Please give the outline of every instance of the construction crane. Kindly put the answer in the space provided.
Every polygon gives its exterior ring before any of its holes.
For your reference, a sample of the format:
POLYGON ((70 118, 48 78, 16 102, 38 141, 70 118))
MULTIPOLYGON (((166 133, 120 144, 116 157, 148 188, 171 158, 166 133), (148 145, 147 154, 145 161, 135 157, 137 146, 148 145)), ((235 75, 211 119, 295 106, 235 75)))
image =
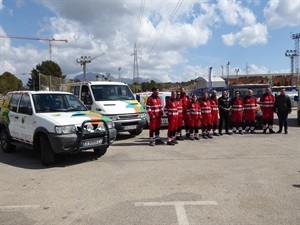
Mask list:
POLYGON ((41 41, 48 41, 49 43, 49 58, 51 62, 52 60, 52 56, 51 58, 52 52, 52 42, 54 41, 58 41, 67 43, 68 41, 67 39, 63 39, 47 38, 31 37, 18 36, 6 35, 0 35, 0 38, 4 38, 17 39, 34 40, 41 41))
POLYGON ((91 63, 92 61, 93 60, 99 57, 104 55, 105 53, 105 52, 92 58, 91 56, 81 56, 81 57, 76 59, 77 64, 78 62, 82 67, 83 65, 83 76, 85 82, 86 80, 86 65, 87 63, 91 63))

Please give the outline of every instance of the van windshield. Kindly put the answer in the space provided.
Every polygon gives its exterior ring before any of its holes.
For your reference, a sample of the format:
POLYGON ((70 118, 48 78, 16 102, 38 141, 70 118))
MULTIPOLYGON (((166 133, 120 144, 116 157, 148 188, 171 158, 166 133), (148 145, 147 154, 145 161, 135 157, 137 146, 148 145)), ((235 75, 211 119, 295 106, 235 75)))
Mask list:
POLYGON ((92 85, 91 88, 96 102, 97 101, 107 101, 126 100, 135 100, 134 96, 131 91, 130 88, 126 85, 92 85))

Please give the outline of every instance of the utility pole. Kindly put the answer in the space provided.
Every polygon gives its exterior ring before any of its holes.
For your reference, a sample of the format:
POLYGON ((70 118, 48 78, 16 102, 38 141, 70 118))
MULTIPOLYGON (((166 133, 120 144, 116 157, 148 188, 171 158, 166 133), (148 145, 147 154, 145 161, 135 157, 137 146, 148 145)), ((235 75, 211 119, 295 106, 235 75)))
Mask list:
POLYGON ((291 38, 295 40, 295 48, 296 54, 295 59, 294 63, 295 61, 295 70, 297 77, 297 85, 299 85, 300 79, 300 74, 299 59, 299 45, 300 33, 295 33, 297 34, 291 34, 291 38))
POLYGON ((290 57, 291 61, 291 86, 295 85, 294 84, 293 79, 294 81, 294 59, 297 55, 297 51, 295 50, 287 50, 285 54, 285 56, 290 57))
POLYGON ((138 58, 137 54, 138 50, 137 51, 136 42, 134 45, 134 53, 130 55, 133 55, 134 57, 133 72, 133 84, 136 81, 139 85, 139 73, 138 62, 138 58))

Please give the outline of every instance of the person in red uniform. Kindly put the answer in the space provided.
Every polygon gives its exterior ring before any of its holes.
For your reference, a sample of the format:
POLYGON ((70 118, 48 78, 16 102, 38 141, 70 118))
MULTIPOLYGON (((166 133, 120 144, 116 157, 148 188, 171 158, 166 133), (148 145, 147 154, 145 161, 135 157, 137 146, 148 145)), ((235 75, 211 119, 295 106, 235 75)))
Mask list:
POLYGON ((182 86, 180 89, 181 94, 180 97, 182 102, 183 110, 183 118, 186 135, 186 138, 189 138, 190 136, 189 121, 189 117, 187 113, 188 105, 189 107, 190 100, 186 93, 184 88, 182 86))
POLYGON ((211 109, 212 124, 213 134, 215 136, 220 136, 217 131, 218 125, 218 116, 219 110, 217 94, 216 90, 212 90, 212 93, 210 97, 211 109))
POLYGON ((275 133, 273 129, 274 118, 274 114, 273 107, 274 109, 275 97, 272 95, 271 90, 269 87, 265 89, 265 93, 260 97, 260 101, 259 102, 262 113, 263 131, 263 133, 266 133, 267 129, 269 129, 269 133, 275 133))
POLYGON ((161 100, 158 95, 159 91, 159 89, 153 86, 152 90, 152 94, 147 100, 146 105, 146 109, 150 119, 149 132, 150 145, 155 147, 155 144, 164 144, 164 142, 159 137, 161 125, 161 118, 163 114, 162 103, 161 105, 161 100))
POLYGON ((247 96, 244 97, 244 107, 245 125, 246 123, 245 131, 248 132, 255 133, 255 123, 256 113, 257 99, 251 95, 253 95, 253 92, 250 88, 247 92, 247 96))
POLYGON ((202 137, 204 139, 213 138, 210 132, 212 125, 211 105, 211 103, 208 97, 208 93, 206 92, 205 91, 202 95, 202 98, 200 102, 201 114, 201 119, 202 137))
POLYGON ((177 91, 177 96, 176 96, 178 103, 178 126, 176 134, 176 139, 179 140, 183 141, 184 140, 182 136, 183 120, 183 108, 182 99, 180 97, 180 93, 181 95, 180 91, 177 91))
POLYGON ((235 96, 231 101, 231 118, 233 129, 233 133, 239 132, 239 134, 243 134, 243 129, 242 125, 243 119, 243 100, 244 99, 240 98, 240 92, 238 91, 235 92, 235 96))
POLYGON ((197 100, 197 96, 193 94, 191 100, 187 109, 187 114, 189 118, 189 130, 190 137, 189 135, 190 140, 199 140, 199 124, 201 117, 200 105, 198 101, 197 100))
POLYGON ((178 143, 176 139, 176 132, 178 128, 178 103, 176 95, 177 95, 176 91, 172 91, 171 94, 171 98, 165 102, 167 103, 166 104, 164 108, 164 111, 167 116, 168 120, 168 128, 167 139, 168 137, 167 144, 169 145, 173 145, 178 144, 178 143))

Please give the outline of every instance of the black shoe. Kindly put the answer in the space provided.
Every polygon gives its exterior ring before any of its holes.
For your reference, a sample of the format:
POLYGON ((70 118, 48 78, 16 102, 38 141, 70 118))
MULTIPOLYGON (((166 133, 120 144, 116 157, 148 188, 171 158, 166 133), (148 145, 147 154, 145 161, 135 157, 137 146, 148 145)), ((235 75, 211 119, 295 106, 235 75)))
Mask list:
POLYGON ((168 140, 167 145, 171 145, 174 146, 176 144, 171 141, 169 141, 168 140))
POLYGON ((203 140, 204 139, 208 139, 209 138, 205 135, 202 135, 203 140))
POLYGON ((253 134, 257 133, 254 131, 256 130, 254 130, 249 131, 253 134))
POLYGON ((243 131, 239 131, 239 134, 243 135, 244 134, 243 131))
POLYGON ((185 139, 181 136, 177 136, 176 139, 182 141, 185 139))
POLYGON ((212 134, 215 136, 219 136, 221 135, 215 132, 212 134))
POLYGON ((186 133, 186 138, 189 138, 190 137, 190 133, 186 133))
POLYGON ((269 129, 269 133, 276 133, 271 129, 269 129))
POLYGON ((245 132, 248 133, 249 133, 250 130, 249 129, 245 129, 245 132))
POLYGON ((194 137, 191 137, 188 139, 193 140, 194 140, 194 137))
POLYGON ((178 142, 176 139, 174 140, 171 141, 175 144, 178 144, 178 142))
POLYGON ((233 134, 236 134, 238 132, 234 131, 233 130, 233 134))
POLYGON ((282 133, 282 130, 279 130, 275 133, 279 134, 282 133))
POLYGON ((195 140, 200 140, 198 136, 197 137, 196 135, 195 140))
POLYGON ((228 132, 225 133, 228 135, 232 135, 232 133, 228 132))
POLYGON ((207 134, 207 137, 211 139, 213 139, 213 136, 211 134, 207 134))
POLYGON ((266 134, 266 130, 267 129, 263 130, 263 134, 266 134))
POLYGON ((223 134, 221 133, 218 134, 221 136, 223 136, 223 134))
POLYGON ((285 134, 288 134, 288 131, 286 129, 285 134))
POLYGON ((166 144, 160 139, 156 139, 155 142, 156 145, 161 145, 166 144))

